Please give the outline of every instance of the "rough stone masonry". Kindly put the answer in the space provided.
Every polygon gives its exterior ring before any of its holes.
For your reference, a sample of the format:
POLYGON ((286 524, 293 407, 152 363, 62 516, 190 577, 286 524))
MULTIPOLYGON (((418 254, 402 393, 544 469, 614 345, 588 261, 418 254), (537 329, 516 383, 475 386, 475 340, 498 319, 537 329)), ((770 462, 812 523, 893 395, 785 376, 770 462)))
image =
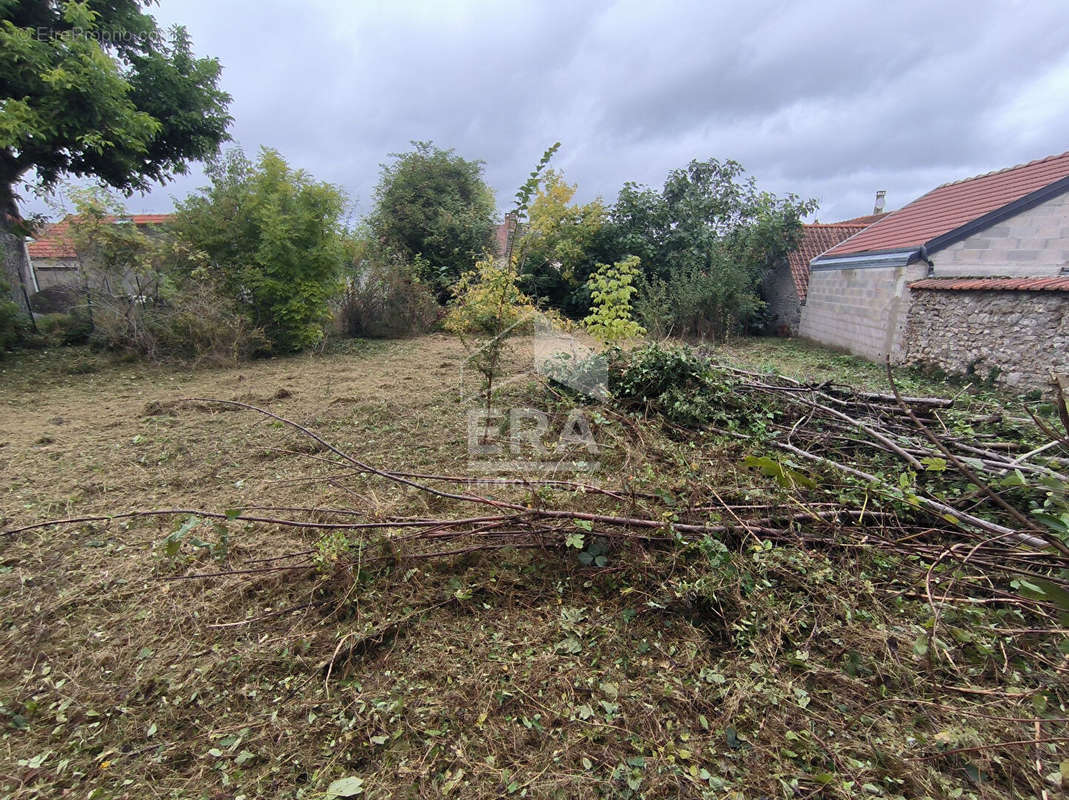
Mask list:
POLYGON ((947 373, 976 376, 1016 390, 1050 390, 1050 371, 1069 375, 1069 292, 935 290, 912 290, 905 340, 904 363, 939 367, 947 373))

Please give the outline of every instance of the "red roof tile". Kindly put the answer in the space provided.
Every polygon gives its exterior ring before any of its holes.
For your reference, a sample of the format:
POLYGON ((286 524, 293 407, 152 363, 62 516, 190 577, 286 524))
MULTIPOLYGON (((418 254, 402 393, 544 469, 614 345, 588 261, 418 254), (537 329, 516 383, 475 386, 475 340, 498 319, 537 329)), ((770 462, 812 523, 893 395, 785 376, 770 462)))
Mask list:
POLYGON ((859 224, 867 226, 872 224, 891 213, 886 211, 858 217, 843 221, 837 224, 859 224))
POLYGON ((935 290, 970 291, 1069 291, 1069 276, 1054 276, 1056 277, 1011 278, 928 278, 913 282, 908 286, 912 289, 935 290))
MULTIPOLYGON (((46 228, 39 237, 26 245, 31 259, 75 259, 77 255, 69 236, 70 221, 72 217, 68 216, 46 228)), ((156 225, 164 223, 171 218, 172 214, 133 214, 126 218, 139 226, 156 225)))
POLYGON ((788 254, 788 262, 799 300, 804 300, 808 289, 810 261, 837 244, 862 231, 868 226, 851 222, 822 224, 818 223, 803 225, 803 233, 798 247, 788 254))
POLYGON ((826 255, 835 256, 866 252, 902 250, 917 248, 972 221, 1053 183, 1069 176, 1069 152, 1017 166, 943 185, 924 195, 908 205, 871 225, 863 234, 830 250, 826 255))

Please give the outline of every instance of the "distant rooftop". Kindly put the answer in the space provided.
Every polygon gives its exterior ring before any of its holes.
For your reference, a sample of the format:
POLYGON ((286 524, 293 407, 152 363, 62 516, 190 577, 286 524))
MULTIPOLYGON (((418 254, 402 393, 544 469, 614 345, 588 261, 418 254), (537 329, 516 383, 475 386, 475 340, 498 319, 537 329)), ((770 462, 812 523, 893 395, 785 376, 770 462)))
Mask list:
MULTIPOLYGON (((78 257, 70 238, 70 221, 76 217, 69 215, 63 219, 46 227, 41 235, 26 245, 31 259, 73 259, 78 257)), ((169 220, 173 215, 169 214, 133 214, 121 219, 132 222, 138 226, 145 226, 162 224, 169 220)), ((116 217, 108 217, 109 221, 116 221, 116 217)))
MULTIPOLYGON (((808 288, 811 260, 848 238, 865 230, 869 223, 860 221, 871 217, 860 217, 853 220, 835 223, 816 223, 804 225, 802 237, 797 247, 788 254, 788 263, 799 300, 805 300, 808 288)), ((871 219, 879 219, 882 215, 872 215, 871 219)))

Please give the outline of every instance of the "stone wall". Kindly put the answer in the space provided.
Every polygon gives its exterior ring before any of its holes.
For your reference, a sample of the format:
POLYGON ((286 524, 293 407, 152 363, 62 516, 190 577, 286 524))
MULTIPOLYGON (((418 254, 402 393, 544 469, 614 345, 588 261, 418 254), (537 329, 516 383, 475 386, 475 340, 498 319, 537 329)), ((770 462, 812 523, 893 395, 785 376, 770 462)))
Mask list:
POLYGON ((783 327, 792 335, 797 334, 801 313, 801 303, 798 297, 797 290, 788 263, 784 260, 766 275, 761 288, 762 298, 767 302, 768 326, 772 332, 782 332, 783 327))
POLYGON ((1049 373, 1052 368, 1059 373, 1069 374, 1069 292, 913 290, 909 308, 904 363, 935 366, 953 374, 974 374, 983 379, 991 377, 1000 385, 1021 390, 1049 388, 1049 373))
POLYGON ((1063 194, 973 235, 933 254, 935 276, 969 276, 973 277, 996 276, 1053 276, 1069 264, 1069 194, 1063 194))
POLYGON ((840 349, 876 361, 882 361, 889 353, 896 362, 903 354, 903 337, 910 298, 906 283, 925 277, 928 265, 919 263, 905 267, 812 270, 806 300, 802 307, 799 334, 818 343, 840 349))
POLYGON ((30 314, 27 298, 34 293, 33 278, 25 248, 24 240, 20 237, 5 231, 0 231, 0 277, 8 285, 9 295, 6 299, 14 301, 24 313, 30 314))

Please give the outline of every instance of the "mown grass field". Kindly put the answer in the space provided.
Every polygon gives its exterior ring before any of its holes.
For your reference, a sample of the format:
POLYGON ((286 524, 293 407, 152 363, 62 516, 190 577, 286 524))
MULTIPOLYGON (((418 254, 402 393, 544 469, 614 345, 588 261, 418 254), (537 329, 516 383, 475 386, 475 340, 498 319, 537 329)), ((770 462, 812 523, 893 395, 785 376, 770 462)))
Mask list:
MULTIPOLYGON (((831 549, 742 538, 713 551, 675 543, 614 544, 603 566, 584 566, 568 548, 505 549, 430 558, 442 545, 399 554, 388 525, 372 536, 226 519, 200 525, 173 547, 166 540, 199 508, 286 517, 290 508, 353 509, 363 521, 435 517, 456 505, 338 463, 324 448, 266 416, 181 398, 214 398, 249 403, 304 425, 371 465, 422 474, 469 474, 463 348, 451 337, 434 335, 408 341, 348 343, 324 354, 265 360, 227 369, 121 364, 81 349, 21 354, 0 364, 0 530, 51 519, 169 508, 182 513, 52 526, 0 538, 0 795, 15 798, 322 798, 347 790, 368 797, 750 798, 771 797, 1058 797, 1057 773, 1068 752, 1064 643, 1037 629, 1026 608, 983 602, 944 605, 939 620, 945 641, 937 659, 923 647, 933 607, 903 561, 864 546, 831 549)), ((665 497, 692 510, 727 502, 779 507, 799 502, 795 492, 742 466, 746 445, 717 436, 682 437, 650 420, 606 417, 596 424, 601 470, 577 479, 614 492, 609 496, 557 485, 495 486, 495 498, 607 512, 648 510, 665 497)), ((716 356, 746 368, 887 391, 880 367, 792 342, 753 339, 724 346, 716 356)), ((531 373, 521 350, 503 401, 563 413, 562 401, 531 373)), ((977 413, 1015 400, 904 375, 904 390, 952 396, 977 413)), ((820 475, 820 493, 877 507, 863 492, 820 475)))

